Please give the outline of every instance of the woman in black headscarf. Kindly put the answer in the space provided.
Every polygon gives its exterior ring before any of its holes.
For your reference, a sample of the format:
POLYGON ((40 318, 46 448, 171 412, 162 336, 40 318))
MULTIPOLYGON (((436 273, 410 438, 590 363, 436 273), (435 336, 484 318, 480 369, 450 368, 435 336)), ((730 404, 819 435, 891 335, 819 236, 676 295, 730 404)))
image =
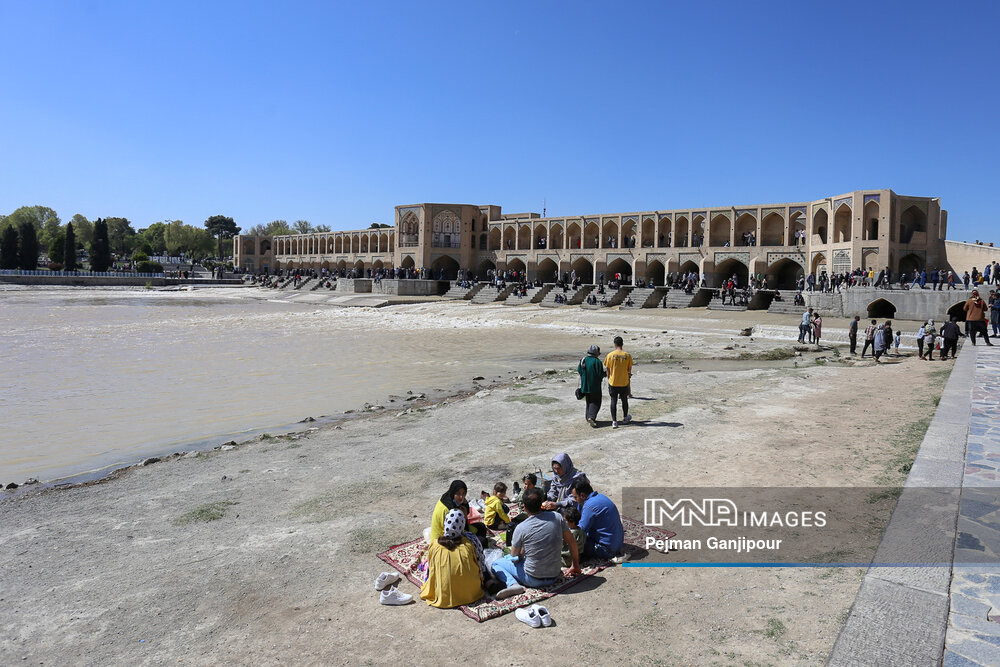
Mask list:
POLYGON ((453 480, 447 491, 442 495, 435 507, 432 517, 430 540, 433 541, 444 535, 444 520, 449 511, 457 509, 461 509, 466 500, 467 490, 467 485, 461 480, 453 480))

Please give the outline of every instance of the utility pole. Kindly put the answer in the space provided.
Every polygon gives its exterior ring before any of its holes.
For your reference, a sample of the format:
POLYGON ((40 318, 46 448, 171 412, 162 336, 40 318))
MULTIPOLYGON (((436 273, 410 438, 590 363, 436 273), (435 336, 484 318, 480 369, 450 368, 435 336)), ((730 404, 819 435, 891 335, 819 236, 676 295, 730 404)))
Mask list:
POLYGON ((545 218, 546 216, 546 200, 543 196, 543 213, 542 218, 545 218))

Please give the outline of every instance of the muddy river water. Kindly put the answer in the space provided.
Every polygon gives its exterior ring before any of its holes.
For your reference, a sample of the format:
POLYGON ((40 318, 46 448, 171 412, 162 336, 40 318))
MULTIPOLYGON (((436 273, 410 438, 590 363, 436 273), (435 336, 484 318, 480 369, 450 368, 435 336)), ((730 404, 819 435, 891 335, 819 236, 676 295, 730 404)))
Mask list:
POLYGON ((34 477, 45 481, 135 461, 288 424, 310 416, 333 415, 411 391, 470 389, 474 375, 488 379, 548 366, 566 368, 592 341, 580 331, 557 327, 546 328, 464 315, 461 308, 416 304, 377 309, 318 307, 285 302, 216 296, 209 290, 191 293, 130 290, 8 288, 0 290, 0 379, 0 411, 4 428, 0 444, 0 484, 34 477))

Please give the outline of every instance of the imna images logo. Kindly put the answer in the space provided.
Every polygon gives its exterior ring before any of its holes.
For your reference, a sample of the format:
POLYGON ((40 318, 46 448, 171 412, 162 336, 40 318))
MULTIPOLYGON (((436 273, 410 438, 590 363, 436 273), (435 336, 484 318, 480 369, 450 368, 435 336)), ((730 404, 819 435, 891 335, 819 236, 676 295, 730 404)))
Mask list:
POLYGON ((644 503, 644 522, 647 526, 658 527, 673 525, 679 521, 681 526, 688 527, 697 524, 708 527, 822 527, 826 526, 826 511, 792 511, 782 512, 765 510, 740 512, 734 502, 727 498, 708 498, 697 500, 690 498, 677 499, 672 502, 663 498, 645 498, 644 503))

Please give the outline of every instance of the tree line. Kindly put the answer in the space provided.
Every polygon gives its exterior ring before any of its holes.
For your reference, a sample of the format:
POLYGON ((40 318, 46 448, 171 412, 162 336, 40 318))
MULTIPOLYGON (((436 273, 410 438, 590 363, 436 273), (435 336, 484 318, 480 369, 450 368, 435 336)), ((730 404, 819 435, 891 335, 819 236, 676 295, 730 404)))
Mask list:
POLYGON ((55 210, 44 206, 24 206, 8 215, 0 215, 0 269, 14 269, 33 270, 37 268, 39 255, 44 253, 50 261, 50 267, 71 270, 78 268, 78 253, 83 250, 88 251, 90 270, 106 271, 116 258, 142 261, 153 255, 185 255, 199 261, 214 255, 221 257, 231 254, 233 237, 241 231, 230 216, 214 215, 205 220, 204 228, 188 225, 179 220, 167 220, 154 223, 137 231, 126 217, 109 217, 92 221, 77 213, 64 226, 55 210))

